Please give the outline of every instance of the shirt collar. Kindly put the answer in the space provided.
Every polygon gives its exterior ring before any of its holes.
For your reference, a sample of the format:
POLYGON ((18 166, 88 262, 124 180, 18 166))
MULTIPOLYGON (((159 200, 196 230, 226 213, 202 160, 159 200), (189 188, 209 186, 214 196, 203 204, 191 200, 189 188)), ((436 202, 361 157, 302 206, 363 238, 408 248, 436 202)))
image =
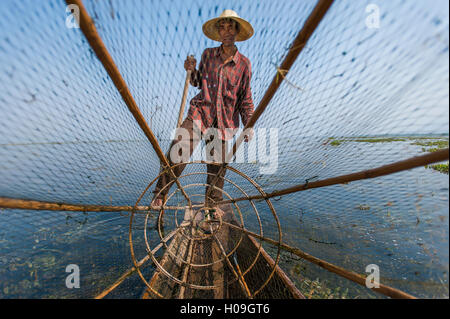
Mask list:
MULTIPOLYGON (((238 64, 240 60, 240 54, 235 44, 234 46, 236 49, 236 51, 232 59, 232 61, 236 64, 238 64)), ((222 52, 223 48, 223 44, 221 44, 218 48, 217 46, 216 55, 218 57, 219 57, 221 52, 222 52)))

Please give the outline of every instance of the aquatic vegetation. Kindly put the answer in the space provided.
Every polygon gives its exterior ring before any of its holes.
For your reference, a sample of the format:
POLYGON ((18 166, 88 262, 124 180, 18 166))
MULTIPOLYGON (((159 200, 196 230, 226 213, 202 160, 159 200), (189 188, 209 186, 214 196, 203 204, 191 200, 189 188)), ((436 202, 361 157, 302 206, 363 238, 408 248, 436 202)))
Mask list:
POLYGON ((338 146, 343 142, 338 140, 333 140, 330 144, 330 145, 334 146, 338 146))
POLYGON ((422 152, 435 152, 442 149, 447 148, 448 148, 449 144, 448 140, 440 140, 438 141, 419 142, 417 141, 411 144, 414 145, 425 146, 423 147, 422 148, 422 152))
POLYGON ((443 139, 447 139, 449 138, 448 135, 443 135, 439 136, 410 136, 406 137, 407 139, 412 140, 428 140, 443 139))
POLYGON ((341 291, 341 287, 332 288, 328 288, 324 282, 320 282, 318 278, 314 280, 310 280, 305 278, 301 282, 300 286, 298 288, 307 299, 346 299, 348 296, 348 288, 342 289, 341 291))
POLYGON ((46 271, 48 270, 52 270, 53 268, 56 264, 56 260, 55 256, 48 254, 49 255, 37 256, 38 257, 34 258, 33 263, 36 268, 39 269, 46 271))
POLYGON ((393 138, 370 138, 362 139, 350 140, 354 142, 373 143, 383 143, 390 142, 405 141, 405 139, 403 138, 395 138, 391 137, 393 138))
POLYGON ((433 148, 427 149, 423 147, 422 150, 422 152, 435 152, 441 149, 442 148, 433 148))
POLYGON ((449 163, 444 163, 446 164, 439 164, 427 165, 424 167, 433 169, 442 173, 449 174, 449 163))
POLYGON ((368 143, 382 143, 406 141, 406 138, 400 137, 382 137, 384 138, 378 137, 353 137, 351 138, 346 138, 338 140, 338 139, 333 138, 329 138, 328 141, 331 141, 330 145, 334 146, 338 146, 345 142, 349 142, 368 143))
MULTIPOLYGON (((448 139, 439 139, 441 140, 429 141, 417 141, 417 140, 413 143, 411 143, 411 145, 415 145, 422 146, 422 152, 435 152, 449 147, 449 143, 448 139)), ((448 174, 448 167, 449 163, 448 162, 443 164, 438 164, 426 165, 425 168, 433 169, 439 172, 446 174, 448 174)))
MULTIPOLYGON (((439 139, 441 140, 433 141, 425 141, 427 142, 420 141, 416 141, 413 143, 410 144, 412 145, 416 145, 428 147, 434 146, 437 147, 432 149, 439 149, 448 148, 449 144, 449 141, 444 139, 439 139)), ((427 151, 429 151, 428 149, 427 151)))

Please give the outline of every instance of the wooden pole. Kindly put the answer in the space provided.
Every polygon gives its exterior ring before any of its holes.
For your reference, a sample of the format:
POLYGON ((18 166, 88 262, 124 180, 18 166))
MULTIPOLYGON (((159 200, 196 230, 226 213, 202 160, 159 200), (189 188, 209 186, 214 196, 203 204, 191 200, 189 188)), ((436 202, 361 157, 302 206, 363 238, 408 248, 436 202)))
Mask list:
MULTIPOLYGON (((191 70, 189 70, 186 72, 186 76, 184 88, 181 103, 179 113, 177 123, 177 128, 181 126, 183 118, 185 106, 186 101, 189 87, 191 75, 191 70)), ((192 54, 191 57, 193 57, 192 54)))
MULTIPOLYGON (((0 197, 0 208, 13 209, 36 210, 63 211, 104 212, 133 211, 133 206, 120 206, 98 205, 76 205, 64 203, 45 202, 30 200, 15 199, 9 198, 0 197)), ((141 211, 147 211, 149 207, 143 206, 139 206, 134 210, 141 211)))
MULTIPOLYGON (((261 247, 261 255, 271 268, 276 267, 276 272, 278 276, 283 282, 286 286, 286 287, 292 294, 295 300, 296 299, 305 299, 305 298, 301 292, 300 292, 292 281, 281 268, 278 264, 275 264, 275 262, 271 256, 266 252, 264 248, 261 247)), ((259 246, 259 244, 252 236, 248 236, 248 238, 254 247, 255 250, 257 250, 259 246)))
POLYGON ((230 270, 236 278, 242 289, 249 299, 253 299, 253 297, 247 285, 243 276, 238 274, 231 263, 220 241, 214 233, 213 237, 217 244, 230 270))
MULTIPOLYGON (((133 266, 132 268, 131 268, 127 271, 114 283, 109 287, 95 297, 94 299, 101 299, 105 297, 105 296, 115 289, 127 278, 137 271, 137 268, 133 266)), ((163 245, 162 241, 166 242, 172 238, 172 237, 179 231, 175 230, 168 235, 152 250, 152 254, 155 254, 163 245)), ((151 258, 148 254, 138 262, 138 267, 140 267, 151 258)))
MULTIPOLYGON (((123 99, 125 103, 153 147, 160 160, 166 167, 170 167, 169 163, 152 131, 148 125, 143 115, 137 105, 126 83, 98 33, 92 18, 90 17, 81 0, 65 0, 68 5, 73 4, 78 6, 80 14, 80 20, 79 22, 80 28, 96 55, 104 67, 123 99)), ((184 190, 171 168, 169 172, 175 180, 177 185, 186 199, 191 205, 191 200, 184 190)))
MULTIPOLYGON (((233 228, 256 238, 267 242, 271 244, 296 255, 329 271, 337 274, 340 276, 350 280, 364 286, 366 285, 366 278, 352 271, 349 271, 341 267, 337 266, 313 256, 307 253, 283 243, 280 243, 272 239, 261 236, 255 233, 249 231, 240 227, 227 222, 223 222, 223 224, 233 228)), ((375 291, 390 297, 398 299, 416 299, 416 297, 394 288, 380 284, 379 283, 379 288, 369 288, 375 291)))
MULTIPOLYGON (((31 200, 16 199, 10 198, 0 197, 0 208, 5 209, 13 209, 36 210, 63 211, 71 211, 94 212, 108 212, 133 211, 142 212, 150 210, 148 206, 122 206, 100 205, 89 205, 83 204, 79 205, 67 203, 46 202, 31 200)), ((174 210, 178 210, 181 208, 177 206, 165 206, 151 209, 158 211, 161 209, 174 210)), ((195 208, 200 205, 194 205, 195 208)), ((190 206, 186 206, 185 208, 190 206)))
POLYGON ((231 151, 226 155, 225 162, 212 182, 210 189, 206 196, 208 197, 211 191, 216 184, 227 164, 230 162, 237 150, 244 140, 245 134, 245 130, 253 127, 266 108, 278 89, 287 73, 297 58, 300 53, 306 45, 309 39, 319 24, 334 1, 335 0, 319 0, 318 2, 292 44, 290 50, 274 76, 260 103, 244 128, 244 130, 236 140, 231 151), (283 70, 283 76, 280 76, 280 70, 283 70))
POLYGON ((442 150, 396 162, 376 168, 339 176, 319 181, 311 182, 294 186, 281 190, 269 193, 265 196, 260 195, 243 197, 230 200, 225 200, 218 203, 219 205, 246 200, 255 200, 280 196, 306 190, 350 182, 360 180, 374 178, 395 173, 438 162, 441 162, 449 159, 449 148, 442 150))
MULTIPOLYGON (((231 200, 226 200, 216 203, 220 205, 247 200, 256 200, 280 196, 311 189, 329 186, 378 177, 403 171, 438 162, 441 162, 449 159, 449 148, 396 162, 376 168, 314 182, 293 186, 282 190, 269 193, 265 196, 259 195, 242 197, 231 200)), ((16 199, 0 197, 0 208, 38 210, 67 211, 93 211, 97 212, 104 211, 133 211, 133 206, 114 206, 92 205, 76 205, 64 203, 43 202, 39 201, 16 199)), ((172 210, 185 209, 190 207, 188 206, 181 207, 175 206, 165 206, 161 209, 172 210)), ((146 206, 137 206, 136 211, 146 211, 150 208, 146 206)), ((192 208, 202 207, 202 205, 192 205, 192 208)))

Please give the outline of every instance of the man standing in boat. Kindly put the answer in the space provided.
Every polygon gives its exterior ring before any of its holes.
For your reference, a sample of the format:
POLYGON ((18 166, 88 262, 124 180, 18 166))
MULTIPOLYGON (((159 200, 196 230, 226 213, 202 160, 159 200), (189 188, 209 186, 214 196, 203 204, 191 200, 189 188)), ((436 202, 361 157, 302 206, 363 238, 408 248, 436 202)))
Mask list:
MULTIPOLYGON (((206 144, 213 143, 215 146, 207 156, 212 156, 224 163, 227 149, 227 141, 231 139, 239 127, 239 115, 244 125, 246 125, 253 113, 254 109, 250 84, 251 80, 251 64, 248 58, 241 54, 235 45, 235 41, 244 41, 250 38, 254 32, 250 23, 240 17, 232 10, 224 10, 220 16, 203 23, 203 32, 208 38, 223 43, 218 47, 204 49, 198 71, 196 67, 196 59, 189 56, 184 63, 185 71, 191 71, 190 84, 202 90, 190 102, 190 106, 187 117, 180 126, 189 133, 190 139, 182 138, 173 140, 170 149, 189 150, 189 159, 204 133, 212 128, 217 131, 214 137, 206 136, 206 144)), ((221 201, 223 198, 221 190, 224 184, 225 169, 212 190, 209 192, 210 186, 220 169, 220 165, 207 164, 207 181, 206 194, 210 192, 210 196, 205 199, 205 207, 215 207, 214 203, 221 201)), ((152 202, 152 206, 160 207, 163 203, 163 198, 169 191, 169 186, 162 190, 166 184, 173 180, 169 172, 161 176, 154 190, 155 196, 152 202)), ((187 164, 182 164, 174 168, 175 175, 179 177, 187 164)), ((254 135, 251 129, 245 139, 246 143, 254 135)), ((173 155, 168 157, 171 165, 175 162, 173 155)))

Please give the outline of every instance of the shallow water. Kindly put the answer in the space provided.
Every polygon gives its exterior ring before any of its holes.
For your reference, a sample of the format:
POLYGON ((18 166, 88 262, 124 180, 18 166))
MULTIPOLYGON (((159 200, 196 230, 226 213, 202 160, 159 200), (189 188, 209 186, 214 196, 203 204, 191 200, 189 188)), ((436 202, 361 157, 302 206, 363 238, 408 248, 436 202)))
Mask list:
MULTIPOLYGON (((271 200, 281 223, 284 242, 299 248, 312 255, 361 274, 365 274, 365 267, 370 264, 379 265, 381 283, 392 286, 422 298, 448 298, 449 247, 448 243, 449 221, 448 175, 422 167, 412 170, 374 179, 304 191, 271 200)), ((132 265, 128 240, 129 218, 128 213, 96 213, 8 210, 0 210, 0 298, 91 298, 109 286, 132 265), (65 285, 66 276, 65 267, 70 264, 77 264, 80 269, 80 288, 67 289, 65 285)), ((323 286, 333 289, 340 286, 340 292, 348 288, 347 298, 380 298, 384 297, 283 252, 279 264, 300 287, 305 278, 312 280, 319 279, 323 286)), ((334 148, 328 147, 324 152, 378 152, 382 154, 387 150, 394 150, 392 143, 356 143, 347 143, 334 148)), ((119 289, 107 296, 114 298, 138 298, 145 286, 136 274, 123 282, 119 289)), ((277 231, 273 218, 264 202, 256 202, 265 235, 276 239, 277 231)), ((133 233, 138 259, 144 257, 143 234, 143 220, 140 216, 133 233)), ((255 230, 257 225, 249 206, 241 203, 246 223, 250 230, 255 230)), ((409 153, 422 154, 419 146, 412 146, 410 142, 395 142, 399 149, 407 149, 409 153)), ((282 188, 283 182, 267 179, 261 181, 266 184, 265 189, 282 188)), ((156 232, 150 228, 155 221, 152 217, 148 228, 151 245, 156 245, 156 232)), ((150 264, 142 271, 147 279, 154 268, 150 264)), ((381 163, 390 162, 380 156, 375 158, 381 163)), ((266 250, 273 255, 275 251, 269 245, 266 250)), ((122 194, 117 201, 121 202, 126 195, 122 194)), ((83 198, 78 197, 75 202, 83 202, 83 198)), ((381 164, 371 162, 372 168, 381 164)), ((94 197, 87 195, 91 204, 94 197)), ((334 297, 343 297, 339 292, 334 297)), ((133 199, 126 204, 134 204, 133 199)))

